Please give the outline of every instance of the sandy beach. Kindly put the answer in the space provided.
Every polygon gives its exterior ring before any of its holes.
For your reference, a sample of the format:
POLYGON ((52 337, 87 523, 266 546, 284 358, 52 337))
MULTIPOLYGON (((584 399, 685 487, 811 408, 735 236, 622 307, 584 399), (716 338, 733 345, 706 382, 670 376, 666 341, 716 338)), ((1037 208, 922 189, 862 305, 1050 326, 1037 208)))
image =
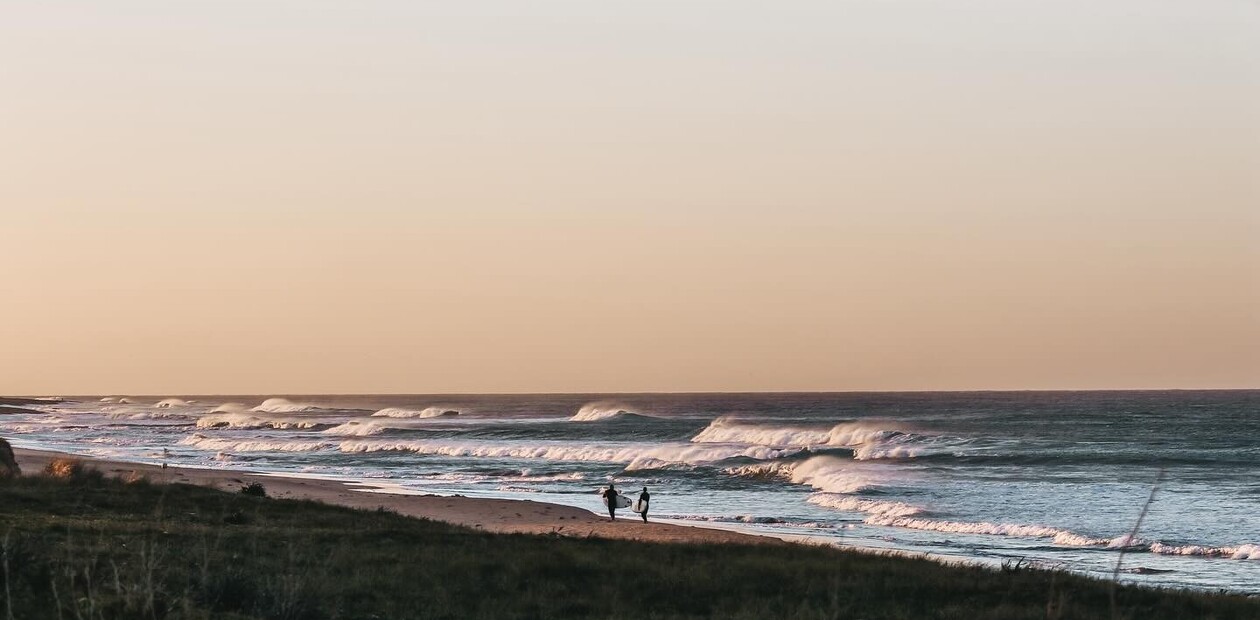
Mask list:
POLYGON ((549 534, 572 537, 599 537, 653 542, 698 543, 786 544, 780 539, 712 528, 656 522, 644 524, 630 510, 621 510, 615 523, 583 509, 544 502, 430 495, 408 495, 363 491, 373 487, 332 480, 288 477, 237 470, 181 468, 113 461, 47 451, 14 448, 16 458, 25 475, 40 472, 50 460, 60 457, 78 459, 110 476, 143 475, 156 482, 195 484, 232 492, 251 482, 262 483, 271 497, 309 500, 362 509, 385 509, 401 514, 499 533, 549 534))

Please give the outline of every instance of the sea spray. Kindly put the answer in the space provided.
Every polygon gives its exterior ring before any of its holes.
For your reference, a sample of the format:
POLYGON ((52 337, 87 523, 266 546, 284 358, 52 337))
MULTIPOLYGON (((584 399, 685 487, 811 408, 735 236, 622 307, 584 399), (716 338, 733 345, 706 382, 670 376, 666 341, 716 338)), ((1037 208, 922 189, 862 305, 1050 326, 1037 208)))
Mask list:
POLYGON ((460 416, 463 412, 457 409, 448 407, 439 407, 435 406, 419 410, 393 407, 381 409, 371 414, 374 417, 382 417, 407 419, 412 418, 423 419, 460 416))
POLYGON ((266 413, 298 413, 312 411, 320 408, 315 405, 306 403, 296 403, 284 398, 269 398, 259 405, 253 408, 252 411, 266 413))
POLYGON ((626 415, 642 415, 633 408, 610 401, 602 401, 585 405, 569 420, 576 422, 589 422, 606 420, 626 415))

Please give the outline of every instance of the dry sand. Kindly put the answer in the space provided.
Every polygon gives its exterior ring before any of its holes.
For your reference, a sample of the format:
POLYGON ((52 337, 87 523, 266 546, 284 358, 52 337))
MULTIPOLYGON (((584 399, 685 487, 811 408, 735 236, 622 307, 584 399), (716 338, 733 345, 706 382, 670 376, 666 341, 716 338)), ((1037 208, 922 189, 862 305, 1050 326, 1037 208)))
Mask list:
MULTIPOLYGON (((15 448, 16 459, 25 474, 40 472, 51 459, 61 457, 79 459, 111 476, 126 476, 134 472, 155 481, 194 484, 234 492, 249 482, 261 482, 271 497, 310 500, 364 509, 384 508, 404 515, 435 520, 497 533, 554 534, 573 537, 596 537, 658 542, 693 543, 788 544, 779 539, 720 529, 656 522, 642 523, 636 514, 626 510, 618 511, 626 516, 614 522, 583 509, 543 502, 429 495, 406 495, 358 490, 372 487, 332 480, 287 477, 232 470, 180 468, 120 462, 35 450, 15 448)), ((592 503, 597 505, 599 501, 592 492, 592 503)))

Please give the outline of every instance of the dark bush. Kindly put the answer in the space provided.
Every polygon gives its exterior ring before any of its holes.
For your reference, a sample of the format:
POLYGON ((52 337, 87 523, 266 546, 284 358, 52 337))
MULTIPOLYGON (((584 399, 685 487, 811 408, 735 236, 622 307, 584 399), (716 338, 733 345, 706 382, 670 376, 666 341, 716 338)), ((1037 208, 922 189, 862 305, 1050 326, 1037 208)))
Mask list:
POLYGON ((242 487, 240 491, 243 494, 256 497, 266 497, 267 495, 264 485, 258 482, 252 482, 242 487))

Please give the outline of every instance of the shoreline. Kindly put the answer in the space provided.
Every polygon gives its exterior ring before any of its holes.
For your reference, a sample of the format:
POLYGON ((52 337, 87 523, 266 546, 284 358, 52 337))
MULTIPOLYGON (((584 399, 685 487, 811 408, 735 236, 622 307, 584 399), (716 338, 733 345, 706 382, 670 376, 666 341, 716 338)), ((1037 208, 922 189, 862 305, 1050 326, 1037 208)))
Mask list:
POLYGON ((790 541, 777 537, 661 520, 643 524, 633 512, 625 511, 627 516, 612 522, 593 512, 575 507, 531 500, 476 498, 461 496, 397 494, 367 483, 256 472, 239 469, 205 469, 138 463, 14 446, 15 457, 25 476, 40 472, 54 458, 75 458, 111 477, 142 475, 155 482, 192 484, 232 492, 251 482, 263 483, 270 498, 306 500, 367 510, 384 509, 409 517, 433 520, 494 533, 550 535, 582 538, 592 537, 650 542, 712 544, 743 544, 766 545, 809 544, 805 541, 790 541))

